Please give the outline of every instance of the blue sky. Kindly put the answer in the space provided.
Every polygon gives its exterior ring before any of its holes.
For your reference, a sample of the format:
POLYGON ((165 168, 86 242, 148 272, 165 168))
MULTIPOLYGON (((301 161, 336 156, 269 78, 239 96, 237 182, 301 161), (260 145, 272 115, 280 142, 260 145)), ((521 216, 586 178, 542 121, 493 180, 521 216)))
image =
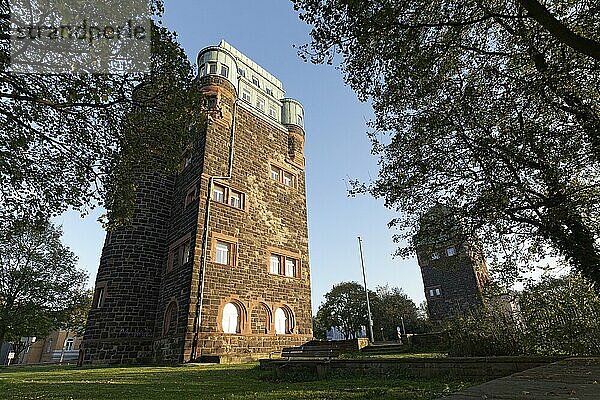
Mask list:
MULTIPOLYGON (((301 61, 294 46, 309 42, 309 27, 298 19, 290 1, 275 0, 241 1, 223 0, 216 2, 184 0, 166 0, 165 25, 178 33, 180 42, 193 63, 200 48, 218 44, 222 38, 251 58, 282 81, 286 90, 286 95, 302 102, 305 108, 306 145, 305 150, 311 275, 312 273, 313 311, 321 303, 323 295, 336 283, 349 280, 362 281, 357 236, 362 237, 369 287, 388 284, 401 287, 418 305, 424 298, 420 274, 416 259, 393 259, 392 254, 396 247, 391 238, 393 233, 386 226, 395 213, 384 208, 382 202, 369 197, 347 197, 347 181, 351 179, 368 180, 377 176, 377 159, 370 154, 370 143, 366 136, 366 122, 373 116, 369 105, 358 101, 356 95, 344 84, 340 71, 331 66, 314 65, 301 61)), ((80 258, 80 265, 91 273, 91 283, 95 279, 104 233, 96 220, 102 211, 96 210, 83 220, 75 213, 68 213, 57 220, 63 224, 64 240, 80 258)))

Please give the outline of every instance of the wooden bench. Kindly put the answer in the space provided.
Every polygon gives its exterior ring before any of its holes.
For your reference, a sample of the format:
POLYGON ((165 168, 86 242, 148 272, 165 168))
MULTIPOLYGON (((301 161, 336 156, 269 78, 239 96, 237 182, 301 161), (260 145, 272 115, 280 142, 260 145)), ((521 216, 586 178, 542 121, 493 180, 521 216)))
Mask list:
POLYGON ((340 353, 338 349, 325 348, 321 348, 314 346, 309 347, 311 348, 303 347, 292 347, 284 348, 281 352, 281 357, 289 359, 293 358, 298 359, 298 358, 319 359, 329 359, 338 357, 340 353))

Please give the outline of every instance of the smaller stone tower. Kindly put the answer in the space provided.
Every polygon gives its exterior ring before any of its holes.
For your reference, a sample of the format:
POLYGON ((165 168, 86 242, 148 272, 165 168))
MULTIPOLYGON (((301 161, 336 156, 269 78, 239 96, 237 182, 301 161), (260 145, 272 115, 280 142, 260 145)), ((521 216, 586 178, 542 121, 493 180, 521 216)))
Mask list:
POLYGON ((484 305, 483 289, 489 281, 488 271, 482 249, 472 240, 465 240, 461 233, 460 224, 448 213, 430 212, 429 216, 435 213, 437 218, 443 215, 445 227, 439 232, 425 232, 430 225, 426 223, 421 223, 421 230, 414 238, 417 250, 417 258, 421 271, 430 319, 436 321, 444 320, 461 314, 481 311, 484 305))

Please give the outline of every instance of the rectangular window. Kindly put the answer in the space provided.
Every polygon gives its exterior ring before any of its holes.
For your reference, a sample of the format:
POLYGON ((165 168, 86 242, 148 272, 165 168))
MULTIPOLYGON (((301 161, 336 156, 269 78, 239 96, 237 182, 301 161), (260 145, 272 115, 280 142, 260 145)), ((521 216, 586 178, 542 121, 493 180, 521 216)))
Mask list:
POLYGON ((295 277, 296 275, 296 260, 291 258, 286 257, 285 266, 285 276, 290 277, 295 277))
POLYGON ((273 96, 273 92, 271 88, 267 88, 265 89, 267 94, 271 96, 273 96))
POLYGON ((297 124, 301 126, 303 126, 303 119, 302 115, 298 114, 297 117, 297 124))
POLYGON ((208 110, 213 110, 217 109, 218 101, 217 96, 215 95, 210 95, 212 96, 207 96, 205 100, 206 108, 208 110))
POLYGON ((52 352, 52 346, 53 342, 52 339, 49 339, 47 343, 46 350, 47 354, 48 353, 52 352))
POLYGON ((64 350, 67 351, 72 351, 74 348, 74 338, 67 338, 64 345, 64 350))
POLYGON ((442 296, 441 287, 437 286, 438 287, 431 287, 427 289, 427 294, 428 292, 429 297, 433 298, 434 297, 438 297, 442 296))
POLYGON ((229 67, 223 64, 221 66, 221 75, 226 78, 228 78, 229 72, 229 67))
POLYGON ((232 190, 230 190, 229 203, 232 207, 243 209, 244 207, 243 194, 232 190))
POLYGON ((238 69, 238 73, 240 76, 245 77, 246 73, 245 75, 245 69, 239 68, 238 69))
POLYGON ((213 194, 212 199, 217 202, 224 203, 225 201, 225 188, 221 186, 217 185, 214 185, 213 190, 213 194))
POLYGON ((181 245, 181 252, 182 250, 181 258, 182 264, 185 264, 189 262, 190 260, 190 247, 191 247, 189 243, 185 243, 182 247, 181 245))
POLYGON ((186 195, 184 203, 184 208, 185 208, 195 201, 197 197, 197 191, 196 187, 194 187, 189 189, 186 195))
POLYGON ((270 273, 273 274, 279 274, 280 272, 281 257, 277 255, 271 254, 270 259, 270 273))
POLYGON ((271 107, 270 106, 268 114, 270 118, 276 119, 276 112, 275 108, 271 107))
POLYGON ((294 181, 294 175, 286 171, 284 171, 283 176, 283 181, 284 185, 292 187, 295 186, 294 181))
POLYGON ((281 171, 281 169, 277 167, 273 166, 271 166, 271 179, 278 181, 280 181, 281 171))
POLYGON ((251 103, 251 93, 247 89, 243 89, 242 94, 242 99, 247 102, 250 103, 251 103))
POLYGON ((447 248, 446 251, 447 256, 452 256, 456 255, 456 249, 453 245, 453 247, 447 248))
POLYGON ((436 296, 440 296, 441 295, 441 291, 440 288, 436 288, 435 291, 436 296))
POLYGON ((269 260, 269 273, 274 275, 278 275, 288 277, 299 277, 299 262, 297 258, 293 256, 286 256, 279 254, 275 253, 271 253, 269 260))
POLYGON ((433 297, 434 295, 434 290, 432 289, 430 289, 429 292, 430 297, 433 297))
POLYGON ((257 107, 261 112, 265 112, 265 101, 264 99, 259 97, 257 100, 257 104, 256 105, 257 107))
POLYGON ((255 76, 252 77, 252 82, 256 87, 260 88, 260 83, 259 79, 255 76))
POLYGON ((226 242, 216 241, 216 247, 215 262, 219 264, 226 265, 230 265, 230 256, 231 244, 226 242))
POLYGON ((97 309, 102 307, 104 298, 104 294, 105 288, 103 287, 98 287, 96 290, 95 294, 94 303, 94 308, 96 308, 97 309))
POLYGON ((217 63, 213 62, 209 62, 208 65, 208 73, 213 74, 217 74, 217 63))

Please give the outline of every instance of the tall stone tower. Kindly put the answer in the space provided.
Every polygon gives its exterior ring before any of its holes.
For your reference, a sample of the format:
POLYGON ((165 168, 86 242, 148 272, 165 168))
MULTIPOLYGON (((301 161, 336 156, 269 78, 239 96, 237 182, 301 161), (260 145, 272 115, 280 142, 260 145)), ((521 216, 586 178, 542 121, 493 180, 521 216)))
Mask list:
POLYGON ((468 312, 479 312, 484 305, 483 288, 489 283, 489 277, 482 249, 471 240, 465 240, 460 233, 460 224, 444 210, 441 214, 439 209, 430 211, 430 216, 437 213, 436 218, 443 218, 445 221, 438 221, 437 227, 445 225, 441 230, 445 233, 435 232, 432 237, 432 232, 425 232, 428 228, 428 224, 422 220, 421 230, 414 238, 417 250, 417 257, 422 277, 430 320, 441 321, 468 312))
POLYGON ((198 56, 198 85, 206 100, 205 106, 208 122, 196 150, 190 152, 180 173, 175 176, 163 176, 149 172, 139 174, 133 223, 107 235, 97 276, 93 307, 90 311, 81 354, 81 363, 173 363, 215 358, 235 360, 260 357, 286 346, 298 345, 312 338, 304 150, 304 110, 298 101, 284 97, 283 85, 275 77, 224 41, 218 45, 203 49, 198 56))

